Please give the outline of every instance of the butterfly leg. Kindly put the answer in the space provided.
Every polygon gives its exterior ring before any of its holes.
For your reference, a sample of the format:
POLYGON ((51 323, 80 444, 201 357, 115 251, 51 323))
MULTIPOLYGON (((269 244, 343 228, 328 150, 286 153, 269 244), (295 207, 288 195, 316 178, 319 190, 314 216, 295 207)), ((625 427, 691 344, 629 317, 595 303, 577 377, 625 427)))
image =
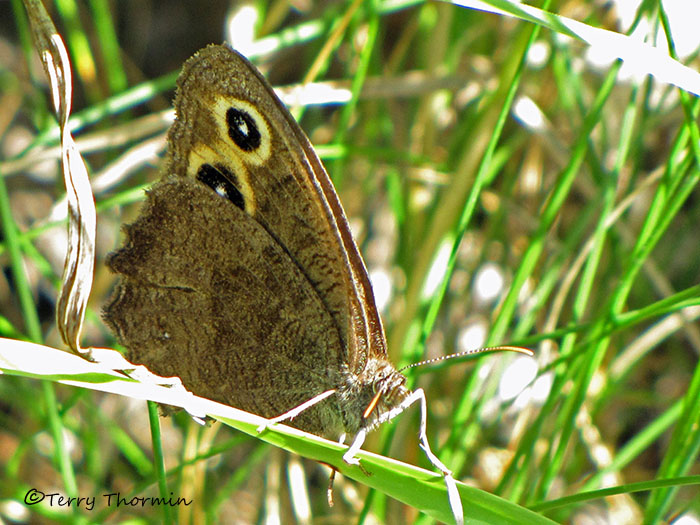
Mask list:
MULTIPOLYGON (((456 482, 450 470, 435 456, 430 447, 427 436, 427 404, 424 391, 419 388, 412 392, 397 406, 385 413, 378 419, 377 424, 383 423, 392 419, 415 402, 420 402, 421 418, 419 433, 420 446, 433 466, 442 473, 448 493, 448 499, 453 516, 457 525, 464 525, 463 509, 456 482)), ((349 464, 359 464, 359 459, 354 456, 361 448, 366 436, 366 429, 361 429, 355 437, 350 447, 343 457, 344 461, 349 464)))
POLYGON ((457 525, 463 525, 464 521, 463 509, 460 496, 457 487, 456 482, 451 472, 433 453, 428 442, 426 429, 427 425, 427 404, 424 391, 419 388, 412 393, 410 397, 416 397, 416 400, 420 400, 421 412, 421 420, 419 432, 419 436, 420 446, 432 464, 442 472, 447 490, 449 503, 457 525))
POLYGON ((327 489, 327 502, 329 507, 334 507, 333 490, 335 477, 337 470, 333 467, 331 467, 331 472, 329 477, 329 481, 327 489))
POLYGON ((336 389, 331 389, 316 396, 296 407, 274 418, 268 420, 256 429, 259 434, 274 424, 293 419, 304 411, 335 393, 336 389))
POLYGON ((359 458, 356 457, 357 452, 359 451, 366 438, 367 432, 365 429, 360 429, 354 437, 353 441, 349 448, 343 456, 343 461, 350 465, 359 465, 360 463, 359 458))

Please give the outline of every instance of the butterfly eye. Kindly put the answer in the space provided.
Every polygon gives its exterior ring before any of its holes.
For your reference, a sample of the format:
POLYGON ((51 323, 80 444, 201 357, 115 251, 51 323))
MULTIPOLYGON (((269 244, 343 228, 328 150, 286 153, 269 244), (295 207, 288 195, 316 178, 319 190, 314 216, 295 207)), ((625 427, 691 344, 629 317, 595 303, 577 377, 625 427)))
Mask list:
POLYGON ((226 118, 229 136, 241 150, 248 152, 259 148, 261 143, 261 134, 255 119, 247 112, 238 108, 230 107, 226 113, 226 118))
POLYGON ((235 175, 223 166, 214 166, 210 164, 202 164, 197 171, 197 179, 207 185, 219 195, 229 200, 240 209, 245 211, 245 200, 242 193, 235 185, 236 179, 235 175))

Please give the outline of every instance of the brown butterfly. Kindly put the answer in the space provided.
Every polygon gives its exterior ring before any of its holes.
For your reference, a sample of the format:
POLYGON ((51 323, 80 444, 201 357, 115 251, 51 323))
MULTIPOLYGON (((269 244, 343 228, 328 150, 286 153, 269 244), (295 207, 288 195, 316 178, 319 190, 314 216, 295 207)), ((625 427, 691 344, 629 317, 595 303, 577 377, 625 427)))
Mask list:
POLYGON ((429 460, 444 474, 456 522, 462 522, 461 502, 451 473, 430 450, 425 431, 426 405, 423 390, 409 391, 402 376, 388 359, 385 338, 368 275, 331 182, 308 139, 258 70, 239 54, 225 46, 209 46, 187 61, 179 78, 175 106, 177 118, 168 135, 168 152, 160 181, 153 186, 137 221, 125 227, 126 239, 123 247, 109 257, 108 266, 121 276, 113 296, 103 313, 106 321, 128 351, 128 358, 162 376, 178 376, 193 393, 269 418, 282 414, 294 427, 334 439, 349 436, 353 441, 343 459, 353 464, 368 431, 420 400, 422 411, 420 440, 429 460))

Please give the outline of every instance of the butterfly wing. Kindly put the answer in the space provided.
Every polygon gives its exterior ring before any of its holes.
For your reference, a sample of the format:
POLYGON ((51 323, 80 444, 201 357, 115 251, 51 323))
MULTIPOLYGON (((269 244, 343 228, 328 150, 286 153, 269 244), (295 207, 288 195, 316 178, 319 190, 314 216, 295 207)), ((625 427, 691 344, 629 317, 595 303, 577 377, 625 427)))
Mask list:
POLYGON ((169 148, 162 180, 152 188, 139 220, 127 228, 127 243, 107 261, 122 278, 104 315, 135 362, 144 364, 160 375, 179 375, 187 387, 199 394, 269 417, 276 416, 331 388, 354 390, 351 398, 343 394, 345 407, 334 397, 294 422, 298 427, 326 435, 337 435, 343 426, 352 433, 363 423, 359 418, 374 392, 369 364, 370 358, 386 359, 384 335, 366 272, 335 191, 309 141, 263 77, 244 57, 224 46, 208 46, 186 62, 180 75, 175 103, 177 118, 168 135, 169 148), (366 379, 356 380, 366 370, 366 379))
MULTIPOLYGON (((129 359, 165 376, 180 376, 186 387, 200 395, 268 417, 276 416, 306 401, 321 391, 333 388, 342 381, 343 353, 338 332, 329 313, 309 282, 286 252, 261 226, 242 211, 197 182, 182 179, 157 183, 152 189, 137 221, 126 228, 127 237, 124 247, 110 256, 109 266, 122 276, 104 317, 129 351, 129 359)), ((293 425, 323 435, 338 435, 342 430, 342 422, 334 400, 329 400, 301 414, 293 425)))
POLYGON ((353 239, 341 205, 330 180, 305 134, 277 97, 263 76, 244 57, 225 46, 209 46, 187 61, 178 82, 178 92, 175 103, 177 119, 170 132, 170 151, 166 173, 204 181, 210 176, 217 180, 222 177, 230 181, 239 206, 266 230, 285 249, 301 271, 309 279, 338 328, 350 369, 357 375, 364 369, 368 356, 386 356, 385 339, 365 266, 353 239))

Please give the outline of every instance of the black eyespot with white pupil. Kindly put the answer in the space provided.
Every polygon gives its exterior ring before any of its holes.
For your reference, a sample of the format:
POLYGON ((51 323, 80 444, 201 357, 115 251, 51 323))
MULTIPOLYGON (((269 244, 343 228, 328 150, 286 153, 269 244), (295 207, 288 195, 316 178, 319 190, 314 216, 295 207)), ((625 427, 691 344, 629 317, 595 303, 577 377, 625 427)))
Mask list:
POLYGON ((196 178, 208 186, 220 196, 229 200, 240 209, 245 211, 245 200, 240 190, 236 187, 237 179, 228 169, 221 165, 215 166, 208 164, 202 164, 198 170, 196 178))
POLYGON ((229 136, 238 147, 242 150, 248 152, 252 151, 260 147, 261 141, 261 135, 255 120, 248 112, 231 106, 226 113, 226 118, 229 136))

